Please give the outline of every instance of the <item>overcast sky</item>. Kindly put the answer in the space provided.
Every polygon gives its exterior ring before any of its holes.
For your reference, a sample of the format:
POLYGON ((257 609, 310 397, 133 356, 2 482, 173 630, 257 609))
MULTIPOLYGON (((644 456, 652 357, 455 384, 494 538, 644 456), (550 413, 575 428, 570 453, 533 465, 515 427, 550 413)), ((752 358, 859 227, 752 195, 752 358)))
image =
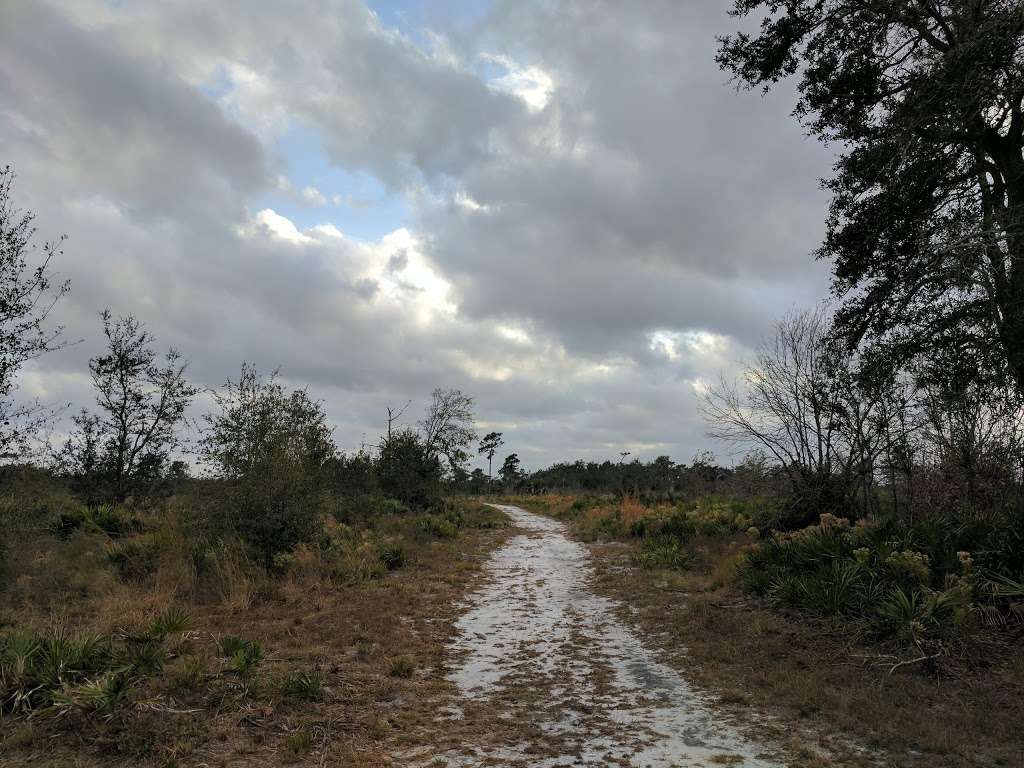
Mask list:
POLYGON ((23 378, 23 389, 55 403, 93 404, 85 361, 101 349, 99 309, 134 314, 191 360, 191 378, 212 387, 250 361, 323 399, 343 449, 374 441, 384 428, 386 406, 412 401, 408 421, 415 422, 434 386, 457 387, 476 396, 480 431, 498 430, 531 470, 562 459, 670 456, 688 462, 699 448, 728 454, 707 440, 697 407, 700 389, 746 356, 780 314, 824 297, 829 269, 809 255, 821 239, 827 201, 817 182, 830 168, 830 155, 791 118, 792 93, 739 93, 714 63, 715 37, 736 25, 718 0, 610 2, 277 0, 6 0, 0 3, 0 162, 16 169, 15 203, 36 213, 40 239, 70 236, 56 267, 73 287, 55 314, 81 344, 41 359, 23 378))

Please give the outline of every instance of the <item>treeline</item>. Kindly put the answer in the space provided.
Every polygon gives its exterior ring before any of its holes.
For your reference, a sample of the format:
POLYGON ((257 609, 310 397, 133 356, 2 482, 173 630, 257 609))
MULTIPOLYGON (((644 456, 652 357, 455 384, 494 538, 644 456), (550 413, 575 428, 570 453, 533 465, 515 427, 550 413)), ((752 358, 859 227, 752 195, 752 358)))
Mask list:
POLYGON ((763 453, 753 452, 735 467, 720 466, 711 452, 701 452, 691 460, 690 464, 678 463, 665 454, 649 462, 633 461, 561 462, 523 476, 515 485, 516 490, 526 493, 548 493, 553 492, 628 495, 647 501, 672 501, 678 498, 692 498, 715 493, 766 495, 781 493, 785 489, 783 472, 772 465, 763 453))
POLYGON ((73 418, 75 429, 46 467, 90 508, 188 491, 193 506, 192 517, 207 529, 240 537, 265 564, 320 534, 324 516, 351 521, 384 510, 424 511, 442 507, 445 487, 466 474, 467 448, 473 440, 473 399, 458 390, 436 389, 418 427, 389 428, 375 449, 346 454, 337 449, 322 401, 315 400, 304 388, 288 388, 276 372, 263 376, 250 364, 243 363, 238 377, 209 392, 215 408, 201 416, 196 439, 184 440, 189 408, 200 389, 187 380, 187 364, 173 348, 158 358, 151 334, 132 315, 115 320, 109 311, 101 314, 108 350, 90 360, 89 367, 96 392, 96 410, 84 409, 73 418), (186 457, 198 463, 200 476, 192 479, 186 457))
MULTIPOLYGON (((267 566, 275 557, 322 535, 323 518, 350 521, 399 510, 426 512, 444 509, 443 494, 453 488, 484 492, 515 483, 521 477, 516 454, 507 455, 495 479, 481 470, 467 471, 472 450, 487 458, 490 465, 503 441, 501 433, 490 433, 477 446, 473 397, 455 389, 437 388, 416 427, 398 425, 402 410, 389 409, 386 430, 376 445, 345 455, 336 445, 323 403, 301 388, 289 388, 276 371, 262 376, 252 364, 242 363, 238 377, 206 393, 214 408, 197 419, 191 415, 202 389, 188 378, 188 360, 175 348, 159 353, 153 334, 133 315, 117 317, 108 309, 99 315, 106 349, 89 360, 88 367, 95 394, 95 404, 72 415, 72 432, 55 447, 43 438, 61 412, 51 406, 17 397, 17 377, 26 362, 65 347, 65 329, 47 323, 52 309, 71 287, 55 280, 51 263, 64 239, 42 246, 42 257, 35 259, 33 216, 15 209, 11 195, 14 174, 9 167, 0 172, 0 453, 10 465, 34 466, 32 477, 46 476, 74 494, 87 509, 53 525, 75 527, 101 509, 128 508, 187 491, 190 518, 198 538, 237 537, 267 566)), ((8 467, 3 476, 10 482, 20 474, 8 467)))

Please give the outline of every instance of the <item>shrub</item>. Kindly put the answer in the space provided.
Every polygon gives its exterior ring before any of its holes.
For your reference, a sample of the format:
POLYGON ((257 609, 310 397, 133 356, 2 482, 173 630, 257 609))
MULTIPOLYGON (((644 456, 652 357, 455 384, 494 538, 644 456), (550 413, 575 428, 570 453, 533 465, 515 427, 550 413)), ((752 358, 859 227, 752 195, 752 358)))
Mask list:
POLYGON ((426 509, 436 506, 441 500, 442 467, 437 457, 431 452, 417 433, 409 428, 393 432, 382 444, 378 461, 378 470, 381 486, 385 493, 409 507, 417 509, 426 509))
POLYGON ((404 548, 401 544, 395 543, 388 543, 381 546, 379 553, 379 557, 381 562, 388 571, 393 571, 404 567, 407 562, 407 556, 404 548))
POLYGON ((373 513, 377 515, 402 515, 406 514, 410 511, 407 506, 397 499, 384 497, 373 497, 374 500, 372 506, 373 513))
POLYGON ((670 537, 682 543, 686 543, 690 541, 697 532, 696 526, 688 514, 681 510, 675 512, 667 518, 662 520, 656 527, 656 534, 665 537, 670 537))
POLYGON ((974 560, 965 550, 949 558, 943 553, 950 543, 947 537, 930 535, 915 526, 900 526, 891 521, 851 526, 846 520, 824 513, 819 524, 793 533, 776 534, 754 546, 739 567, 736 581, 745 590, 768 597, 778 606, 794 608, 821 616, 838 617, 858 623, 881 639, 920 650, 962 627, 973 609, 977 611, 974 560), (942 565, 936 568, 930 554, 914 547, 928 547, 942 565))
MULTIPOLYGON (((37 711, 47 710, 58 715, 77 715, 110 719, 130 698, 132 691, 145 680, 162 674, 171 655, 163 637, 184 628, 185 615, 173 609, 156 616, 144 625, 143 635, 122 631, 112 635, 77 633, 58 626, 43 632, 16 631, 0 636, 0 718, 8 714, 31 715, 37 711)), ((171 677, 172 687, 178 690, 193 690, 206 678, 205 662, 190 657, 176 667, 171 677)), ((257 645, 240 640, 238 644, 251 659, 250 666, 262 658, 262 649, 257 645)))
POLYGON ((125 669, 140 677, 147 677, 162 673, 166 661, 168 656, 166 648, 160 640, 147 639, 139 641, 129 641, 122 653, 125 669))
POLYGON ((450 520, 438 515, 428 514, 420 517, 417 521, 417 529, 424 534, 437 538, 446 538, 451 539, 457 537, 458 533, 458 527, 450 520))
POLYGON ((228 382, 225 391, 215 395, 221 412, 207 417, 207 427, 200 443, 201 456, 227 484, 223 498, 217 500, 222 507, 220 518, 248 544, 268 568, 277 554, 290 551, 299 543, 312 541, 320 530, 319 519, 327 510, 325 503, 330 471, 330 463, 336 452, 322 403, 311 399, 305 390, 286 391, 275 375, 264 381, 251 366, 244 365, 237 383, 228 382))
POLYGON ((256 558, 268 567, 272 566, 275 555, 293 550, 296 545, 313 540, 318 532, 324 499, 315 480, 298 467, 284 463, 273 462, 256 476, 232 482, 224 499, 225 517, 230 527, 250 548, 256 558))
POLYGON ((99 716, 109 719, 121 705, 126 702, 132 689, 130 677, 122 671, 108 672, 97 678, 64 688, 52 693, 52 705, 55 711, 60 714, 75 713, 88 716, 99 716))
POLYGON ((228 659, 229 668, 241 676, 245 676, 264 659, 264 650, 262 644, 257 641, 246 640, 230 634, 219 639, 218 644, 221 655, 228 659))
POLYGON ((319 671, 310 671, 289 675, 285 680, 282 686, 282 693, 289 697, 301 699, 307 701, 318 701, 322 699, 326 682, 326 675, 319 671))
POLYGON ((692 567, 693 557, 684 550, 682 542, 678 538, 668 535, 660 535, 645 539, 641 550, 635 557, 637 564, 645 568, 654 569, 658 568, 684 570, 692 567))
POLYGON ((108 560, 115 568, 120 578, 127 581, 132 580, 141 580, 151 575, 156 569, 160 553, 160 542, 154 534, 144 534, 134 538, 112 543, 108 551, 108 560))
POLYGON ((400 678, 411 678, 415 671, 415 665, 409 657, 405 656, 399 656, 392 660, 389 669, 390 676, 400 678))
POLYGON ((147 630, 149 636, 162 640, 169 635, 185 632, 189 627, 191 623, 190 617, 182 608, 170 607, 157 615, 151 620, 147 630))
POLYGON ((141 523, 137 518, 129 514, 122 508, 107 503, 95 506, 71 506, 60 509, 53 517, 48 525, 50 532, 61 539, 68 539, 74 531, 82 530, 93 532, 101 532, 112 538, 118 538, 141 530, 141 523))

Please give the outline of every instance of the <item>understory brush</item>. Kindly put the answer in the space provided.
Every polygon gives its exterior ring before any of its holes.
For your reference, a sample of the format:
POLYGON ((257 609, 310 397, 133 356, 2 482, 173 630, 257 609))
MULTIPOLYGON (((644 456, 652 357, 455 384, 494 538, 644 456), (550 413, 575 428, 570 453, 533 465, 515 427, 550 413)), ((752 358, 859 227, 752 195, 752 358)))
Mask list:
POLYGON ((1016 522, 967 526, 946 517, 910 525, 893 521, 862 521, 853 526, 846 520, 823 513, 818 524, 791 533, 775 533, 749 550, 736 575, 739 587, 769 600, 776 606, 847 622, 855 633, 905 649, 914 649, 924 660, 946 654, 965 641, 973 628, 1004 626, 1024 619, 1024 588, 1015 557, 1010 551, 1000 554, 1007 536, 1015 536, 1016 522))
MULTIPOLYGON (((65 497, 58 506, 30 506, 34 511, 0 519, 5 540, 11 531, 19 544, 7 550, 7 578, 0 570, 0 764, 21 747, 46 742, 48 749, 76 749, 100 755, 115 750, 129 760, 156 758, 154 749, 175 749, 213 736, 201 719, 235 711, 268 711, 286 704, 295 714, 333 702, 330 685, 344 656, 325 666, 328 626, 320 627, 314 644, 299 624, 341 621, 337 600, 358 599, 351 611, 367 629, 391 627, 388 645, 402 661, 394 670, 370 651, 352 656, 359 664, 380 666, 380 678, 409 677, 415 655, 403 656, 411 647, 394 644, 404 636, 404 596, 421 571, 450 566, 454 540, 472 531, 508 525, 503 513, 469 498, 446 499, 429 509, 413 511, 393 500, 374 498, 370 515, 349 516, 352 507, 339 497, 329 497, 301 539, 266 561, 267 548, 234 530, 234 516, 217 517, 220 491, 197 483, 180 495, 162 499, 129 499, 115 506, 90 507, 65 497)), ((449 570, 470 573, 467 563, 449 570)))
POLYGON ((645 505, 633 497, 553 495, 508 499, 565 521, 583 541, 623 541, 636 543, 632 562, 646 569, 687 570, 701 563, 716 583, 733 585, 767 600, 777 610, 793 612, 835 623, 851 638, 890 647, 897 653, 912 652, 919 663, 953 655, 969 658, 972 641, 1024 622, 1024 521, 1018 513, 975 518, 939 514, 910 523, 890 517, 852 522, 825 512, 816 524, 790 532, 776 528, 789 510, 786 500, 771 496, 724 497, 713 495, 671 503, 651 499, 645 505))
POLYGON ((169 608, 143 625, 121 629, 115 634, 75 632, 58 624, 43 631, 15 630, 0 637, 0 714, 29 714, 37 712, 58 716, 81 715, 111 718, 146 679, 163 674, 165 662, 187 642, 188 615, 176 608, 169 608))
POLYGON ((567 522, 578 537, 586 541, 626 540, 639 542, 640 546, 634 562, 646 568, 662 568, 682 570, 692 567, 698 559, 691 546, 696 537, 722 537, 740 534, 759 534, 758 526, 777 516, 781 503, 773 497, 728 498, 716 496, 708 496, 671 503, 657 500, 644 503, 634 496, 580 496, 547 495, 516 498, 512 500, 567 522))

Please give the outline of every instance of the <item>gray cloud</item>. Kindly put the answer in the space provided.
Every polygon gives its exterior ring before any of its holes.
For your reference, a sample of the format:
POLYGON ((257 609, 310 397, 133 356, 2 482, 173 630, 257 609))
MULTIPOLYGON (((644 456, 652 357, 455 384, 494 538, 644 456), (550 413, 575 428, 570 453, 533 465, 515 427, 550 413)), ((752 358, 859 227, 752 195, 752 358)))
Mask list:
POLYGON ((828 170, 829 156, 790 119, 787 96, 736 93, 713 64, 714 35, 730 28, 724 3, 498 3, 481 19, 424 34, 422 43, 386 28, 360 1, 111 3, 98 0, 59 3, 11 3, 0 6, 0 145, 18 172, 17 203, 38 213, 42 236, 72 235, 59 267, 74 289, 57 314, 81 344, 41 360, 26 378, 27 389, 55 400, 91 403, 84 363, 99 347, 99 308, 138 313, 161 339, 188 354, 196 381, 215 386, 247 359, 266 370, 276 367, 326 400, 342 446, 377 438, 385 405, 424 399, 435 385, 458 386, 477 395, 480 417, 533 467, 561 458, 670 454, 685 460, 705 444, 694 390, 745 353, 775 316, 822 295, 828 270, 807 256, 819 239, 825 202, 815 180, 828 170), (317 132, 332 162, 349 170, 368 170, 411 203, 407 229, 376 243, 359 243, 326 228, 302 231, 256 208, 287 168, 274 156, 273 138, 296 123, 317 132), (480 78, 496 61, 512 69, 499 81, 480 78))

